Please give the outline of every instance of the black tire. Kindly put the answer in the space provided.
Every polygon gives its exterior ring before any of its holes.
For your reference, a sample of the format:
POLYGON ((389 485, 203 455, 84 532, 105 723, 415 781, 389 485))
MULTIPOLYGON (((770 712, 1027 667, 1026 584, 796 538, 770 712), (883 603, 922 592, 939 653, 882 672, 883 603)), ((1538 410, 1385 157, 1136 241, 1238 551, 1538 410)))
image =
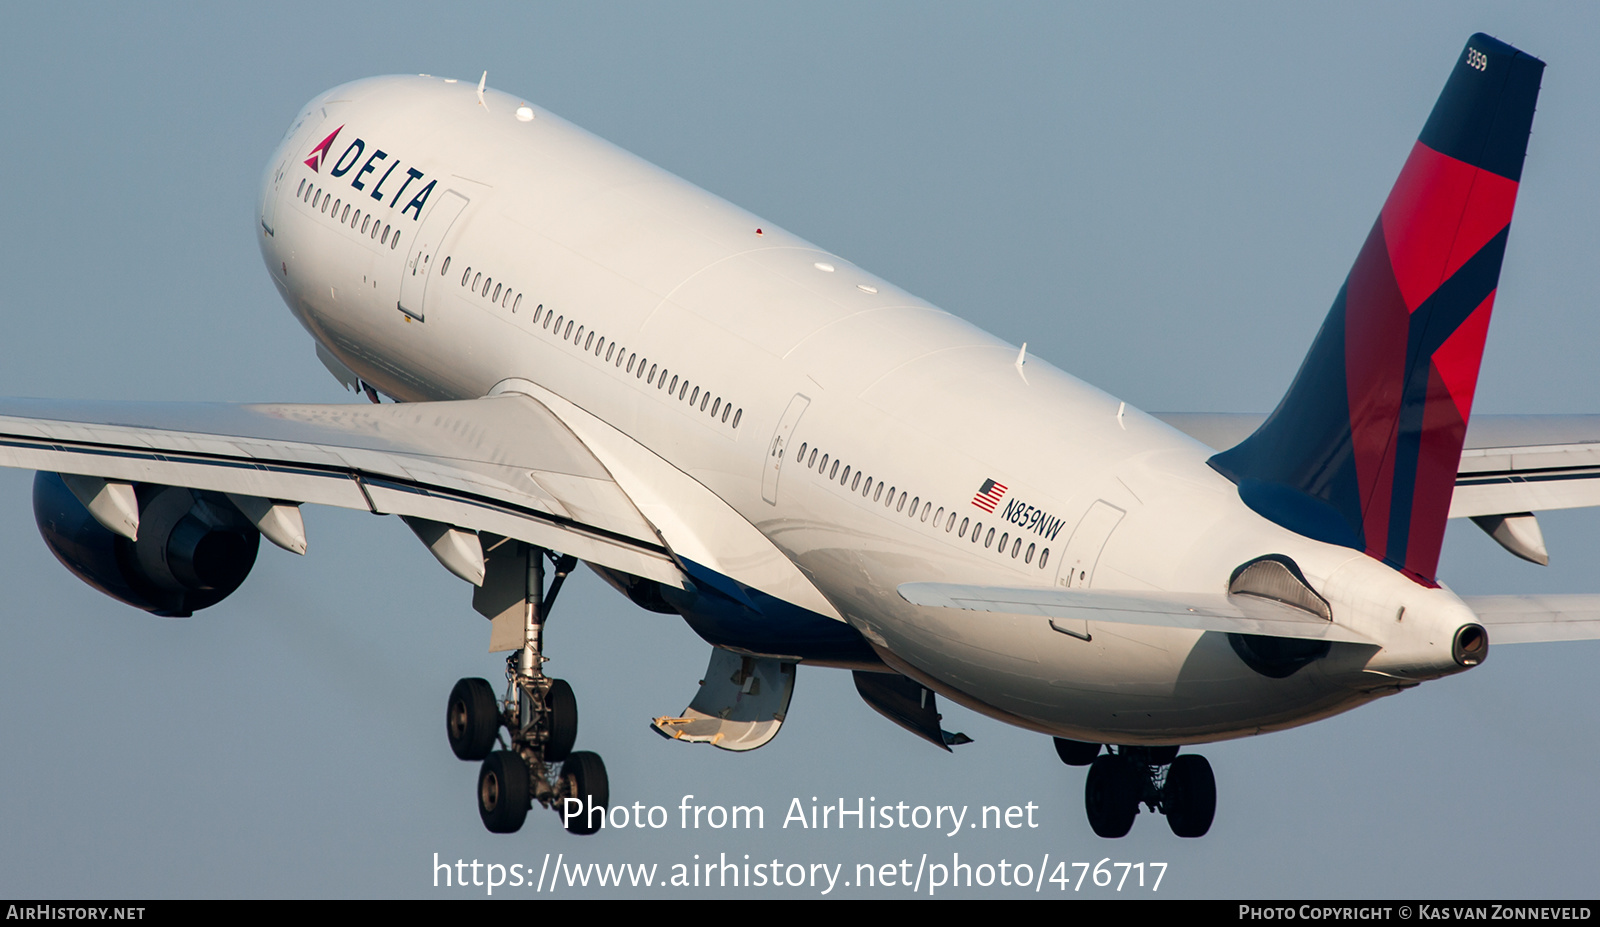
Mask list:
POLYGON ((1091 827, 1098 836, 1105 838, 1120 838, 1128 833, 1138 812, 1139 794, 1138 783, 1126 761, 1116 755, 1106 754, 1093 759, 1086 781, 1085 796, 1086 811, 1091 827))
POLYGON ((543 758, 548 762, 563 762, 571 753, 578 733, 578 712, 575 694, 567 681, 553 678, 546 699, 548 714, 548 736, 543 749, 543 758))
POLYGON ((1201 755, 1190 754, 1177 757, 1172 764, 1164 784, 1162 803, 1171 829, 1178 837, 1197 838, 1206 835, 1214 818, 1216 798, 1216 790, 1214 776, 1208 761, 1201 755))
POLYGON ((594 815, 588 814, 591 808, 605 809, 609 808, 609 782, 604 763, 599 755, 586 751, 570 753, 563 766, 562 777, 568 787, 566 797, 575 798, 582 802, 582 813, 569 819, 563 816, 566 828, 571 834, 588 835, 597 832, 604 824, 604 812, 594 815))
POLYGON ((459 759, 471 761, 484 760, 494 748, 500 723, 499 707, 490 684, 482 678, 463 678, 457 682, 451 693, 447 708, 447 736, 452 750, 459 759))
POLYGON ((1102 745, 1097 743, 1088 743, 1065 739, 1057 737, 1053 738, 1056 751, 1060 759, 1065 765, 1078 767, 1091 765, 1102 749, 1102 745))
POLYGON ((1159 746, 1147 748, 1150 765, 1161 766, 1171 764, 1179 754, 1181 747, 1176 745, 1170 746, 1159 746))
POLYGON ((508 751, 494 751, 486 757, 480 769, 478 788, 478 799, 480 815, 486 828, 493 833, 513 833, 520 829, 526 817, 530 804, 530 774, 526 763, 519 754, 508 751))

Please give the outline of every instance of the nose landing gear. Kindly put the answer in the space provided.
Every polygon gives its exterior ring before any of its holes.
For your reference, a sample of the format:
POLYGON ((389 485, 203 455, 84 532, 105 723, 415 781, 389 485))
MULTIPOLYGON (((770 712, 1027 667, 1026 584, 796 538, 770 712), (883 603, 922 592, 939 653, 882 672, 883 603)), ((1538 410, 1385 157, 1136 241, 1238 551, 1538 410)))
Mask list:
POLYGON ((524 550, 527 581, 522 646, 507 657, 506 695, 497 700, 488 681, 476 678, 461 679, 453 689, 447 707, 447 736, 454 755, 463 760, 481 760, 477 791, 480 815, 486 828, 493 833, 511 833, 520 829, 534 801, 563 815, 564 826, 574 834, 592 834, 599 829, 609 802, 609 785, 604 763, 596 753, 572 750, 577 737, 578 715, 575 696, 569 683, 543 675, 542 628, 562 583, 577 563, 573 557, 530 547, 524 550), (544 586, 545 561, 548 556, 557 570, 547 593, 544 586))
MULTIPOLYGON (((1085 804, 1089 823, 1098 837, 1121 838, 1129 832, 1141 804, 1166 816, 1170 828, 1177 837, 1201 837, 1208 831, 1214 817, 1216 797, 1215 780, 1209 763, 1203 756, 1192 754, 1179 756, 1177 747, 1112 747, 1092 759, 1085 787, 1085 804)), ((1062 751, 1063 758, 1081 759, 1083 750, 1062 751)))

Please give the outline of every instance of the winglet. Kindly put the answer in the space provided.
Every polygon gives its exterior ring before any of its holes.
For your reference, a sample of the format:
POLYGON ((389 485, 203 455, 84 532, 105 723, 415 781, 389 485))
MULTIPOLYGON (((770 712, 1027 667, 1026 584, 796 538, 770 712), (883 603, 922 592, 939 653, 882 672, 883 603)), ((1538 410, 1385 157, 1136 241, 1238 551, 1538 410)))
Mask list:
POLYGON ((1540 83, 1544 62, 1479 33, 1468 41, 1294 381, 1277 408, 1254 434, 1209 462, 1238 485, 1241 499, 1259 514, 1300 534, 1364 551, 1425 585, 1434 585, 1438 559, 1540 83))

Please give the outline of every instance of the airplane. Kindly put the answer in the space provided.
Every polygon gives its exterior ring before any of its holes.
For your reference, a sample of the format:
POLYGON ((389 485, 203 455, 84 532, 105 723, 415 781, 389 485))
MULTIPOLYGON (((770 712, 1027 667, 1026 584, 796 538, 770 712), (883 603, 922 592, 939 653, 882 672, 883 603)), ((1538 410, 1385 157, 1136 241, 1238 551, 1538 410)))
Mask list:
POLYGON ((494 650, 510 653, 502 698, 484 680, 462 680, 448 699, 447 732, 456 755, 480 763, 478 808, 490 831, 517 831, 534 802, 559 811, 569 831, 591 833, 610 793, 603 762, 577 746, 571 687, 543 675, 542 627, 566 577, 581 560, 641 607, 679 615, 715 648, 703 684, 683 713, 654 722, 662 736, 734 750, 758 749, 779 733, 799 663, 850 669, 861 697, 892 721, 945 750, 965 739, 940 728, 937 696, 1053 738, 1064 762, 1088 766, 1085 807, 1096 834, 1125 835, 1141 806, 1164 814, 1178 836, 1203 836, 1214 814, 1215 786, 1204 758, 1178 748, 1302 724, 1482 662, 1489 643, 1598 636, 1591 598, 1460 600, 1434 576, 1446 517, 1471 517, 1518 557, 1544 557, 1533 511, 1595 503, 1590 419, 1479 418, 1467 434, 1472 392, 1543 65, 1489 37, 1472 37, 1290 393, 1264 423, 1233 416, 1147 416, 820 249, 622 152, 513 95, 427 76, 357 81, 312 100, 270 160, 257 216, 268 273, 334 376, 372 402, 337 406, 157 406, 9 401, 0 413, 5 465, 36 469, 35 514, 52 552, 92 586, 155 614, 184 615, 226 598, 249 574, 261 537, 299 554, 308 547, 298 505, 311 502, 401 516, 446 569, 470 583, 494 650))

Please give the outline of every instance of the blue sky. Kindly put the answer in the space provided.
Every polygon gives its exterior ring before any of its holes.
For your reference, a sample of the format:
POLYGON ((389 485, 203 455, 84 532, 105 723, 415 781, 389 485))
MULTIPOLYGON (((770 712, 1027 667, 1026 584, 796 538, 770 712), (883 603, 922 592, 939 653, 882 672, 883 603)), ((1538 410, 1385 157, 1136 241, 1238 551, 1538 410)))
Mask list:
MULTIPOLYGON (((1146 410, 1267 410, 1284 391, 1468 34, 1484 30, 1549 62, 1478 394, 1478 412, 1599 412, 1597 287, 1600 15, 1582 5, 1006 5, 1002 11, 955 5, 280 5, 270 7, 35 5, 15 10, 0 45, 6 203, 0 238, 7 285, 0 394, 73 398, 347 401, 271 287, 253 240, 255 194, 268 154, 305 100, 345 80, 380 73, 478 74, 876 272, 1146 410)), ((1592 893, 1600 814, 1583 796, 1600 755, 1593 666, 1600 644, 1497 647, 1483 667, 1312 726, 1203 748, 1219 776, 1218 823, 1203 841, 1180 841, 1148 813, 1121 842, 1094 838, 1082 816, 1083 771, 1060 766, 1047 740, 947 705, 946 724, 976 740, 948 757, 875 716, 841 671, 802 668, 784 732, 766 748, 741 756, 659 740, 645 725, 689 700, 710 651, 679 620, 638 610, 587 573, 568 586, 549 630, 551 671, 572 681, 583 709, 579 744, 605 756, 615 799, 676 808, 681 800, 765 807, 762 832, 638 830, 571 839, 544 813, 511 838, 484 833, 474 808, 475 765, 456 762, 443 740, 443 701, 458 676, 499 674, 467 592, 393 519, 307 508, 311 553, 303 560, 266 546, 254 574, 234 597, 186 622, 156 619, 101 597, 55 563, 31 527, 30 474, 0 472, 5 614, 1 621, 0 894, 15 896, 471 896, 433 887, 432 857, 539 866, 547 851, 574 861, 671 863, 718 856, 847 864, 932 859, 1168 862, 1160 896, 1555 896, 1592 893), (791 798, 1038 807, 1039 828, 988 832, 802 832, 779 825, 791 798)), ((1462 593, 1600 591, 1600 514, 1542 516, 1553 564, 1544 570, 1510 558, 1468 523, 1451 525, 1440 575, 1462 593)), ((720 893, 655 889, 659 898, 720 893)))

